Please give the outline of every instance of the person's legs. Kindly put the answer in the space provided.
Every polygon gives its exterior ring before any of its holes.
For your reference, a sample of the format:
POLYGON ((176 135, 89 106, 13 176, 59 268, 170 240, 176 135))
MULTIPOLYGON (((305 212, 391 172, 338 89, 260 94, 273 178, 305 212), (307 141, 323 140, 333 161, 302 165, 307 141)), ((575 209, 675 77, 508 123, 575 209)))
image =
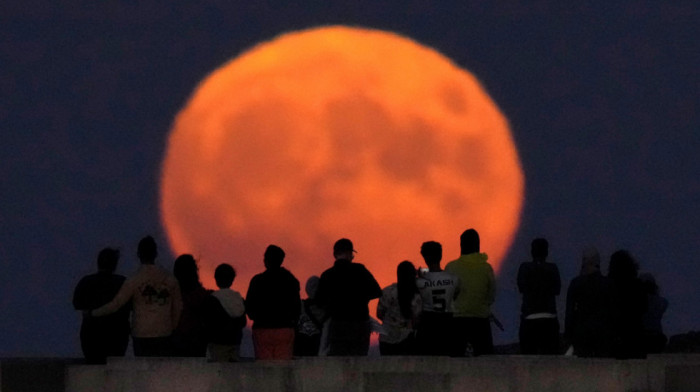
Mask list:
POLYGON ((519 333, 519 341, 520 353, 526 355, 532 355, 537 353, 536 332, 537 326, 532 324, 536 324, 537 320, 530 320, 521 318, 519 333))
POLYGON ((452 315, 449 313, 425 312, 421 315, 421 322, 418 328, 415 343, 418 355, 450 355, 452 344, 452 315))
POLYGON ((293 358, 294 336, 294 332, 293 328, 258 328, 253 330, 253 340, 256 359, 261 360, 271 360, 275 359, 282 360, 293 358))
POLYGON ((284 360, 288 360, 293 359, 294 337, 294 328, 277 328, 271 330, 271 340, 273 352, 273 359, 284 360))
POLYGON ((145 338, 134 337, 132 338, 134 355, 138 357, 166 357, 172 355, 172 340, 170 336, 165 337, 145 338))
POLYGON ((383 356, 387 356, 398 355, 396 347, 396 344, 393 344, 379 341, 379 347, 380 355, 383 356))
POLYGON ((451 332, 450 334, 452 343, 450 351, 450 356, 457 357, 464 357, 466 354, 467 346, 470 341, 471 335, 470 337, 469 323, 466 317, 453 317, 451 324, 451 332))
POLYGON ((240 360, 239 355, 240 345, 236 345, 216 344, 210 343, 207 348, 208 354, 208 360, 211 362, 237 362, 240 360))
POLYGON ((560 354, 559 333, 559 323, 557 318, 551 318, 547 319, 543 319, 542 332, 543 330, 542 343, 540 353, 547 355, 556 355, 560 354))
POLYGON ((329 328, 329 341, 330 345, 328 355, 331 356, 366 356, 369 350, 370 326, 369 321, 358 321, 336 320, 331 320, 329 328))
POLYGON ((494 350, 490 322, 489 318, 466 318, 468 327, 467 329, 470 334, 470 342, 472 346, 474 356, 487 355, 493 354, 494 350))
POLYGON ((254 328, 252 331, 252 336, 255 356, 256 360, 266 360, 273 359, 272 343, 270 341, 270 330, 266 328, 254 328))

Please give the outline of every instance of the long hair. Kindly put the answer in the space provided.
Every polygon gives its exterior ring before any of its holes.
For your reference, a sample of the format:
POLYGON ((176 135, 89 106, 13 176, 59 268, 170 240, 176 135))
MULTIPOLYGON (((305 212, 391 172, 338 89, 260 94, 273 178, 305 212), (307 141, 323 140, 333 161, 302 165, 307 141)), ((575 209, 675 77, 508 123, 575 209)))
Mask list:
POLYGON ((173 273, 179 284, 182 293, 186 293, 202 286, 202 285, 199 279, 198 269, 195 258, 190 254, 183 254, 176 258, 173 269, 173 273))
POLYGON ((397 286, 399 306, 402 316, 409 320, 413 318, 412 303, 413 299, 418 290, 416 283, 416 267, 409 261, 402 261, 397 268, 397 286))

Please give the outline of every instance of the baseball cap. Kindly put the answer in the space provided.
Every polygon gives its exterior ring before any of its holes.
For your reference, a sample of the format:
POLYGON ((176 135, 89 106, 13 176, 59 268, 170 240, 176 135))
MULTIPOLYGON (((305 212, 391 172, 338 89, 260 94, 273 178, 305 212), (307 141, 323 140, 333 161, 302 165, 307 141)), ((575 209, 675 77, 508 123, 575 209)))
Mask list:
POLYGON ((354 250, 353 244, 350 239, 344 238, 338 239, 335 243, 333 248, 334 254, 345 252, 356 252, 358 251, 354 250))

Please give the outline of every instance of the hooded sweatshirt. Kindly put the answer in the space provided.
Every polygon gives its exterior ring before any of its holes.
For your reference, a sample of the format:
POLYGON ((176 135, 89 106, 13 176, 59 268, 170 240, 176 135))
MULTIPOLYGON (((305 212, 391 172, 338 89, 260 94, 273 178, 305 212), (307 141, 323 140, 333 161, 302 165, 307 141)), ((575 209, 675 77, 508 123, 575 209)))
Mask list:
POLYGON ((464 255, 462 255, 457 259, 448 263, 444 270, 459 278, 459 293, 453 304, 454 310, 454 317, 465 317, 488 318, 491 313, 490 306, 494 302, 496 289, 495 276, 492 267, 487 261, 488 257, 486 254, 477 252, 464 255))

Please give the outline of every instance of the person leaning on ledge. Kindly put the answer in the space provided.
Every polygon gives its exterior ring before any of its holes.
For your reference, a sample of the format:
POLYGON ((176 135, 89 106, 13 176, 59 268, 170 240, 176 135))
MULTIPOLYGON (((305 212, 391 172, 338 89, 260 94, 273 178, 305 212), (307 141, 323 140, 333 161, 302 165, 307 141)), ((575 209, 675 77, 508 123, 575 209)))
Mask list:
POLYGON ((137 255, 141 264, 138 270, 134 275, 127 279, 113 300, 101 307, 89 312, 90 317, 101 317, 115 312, 130 301, 132 302, 131 330, 133 346, 135 356, 172 356, 172 333, 178 323, 182 309, 182 301, 179 286, 174 276, 165 269, 155 264, 158 252, 156 243, 152 236, 148 236, 139 241, 137 255))

